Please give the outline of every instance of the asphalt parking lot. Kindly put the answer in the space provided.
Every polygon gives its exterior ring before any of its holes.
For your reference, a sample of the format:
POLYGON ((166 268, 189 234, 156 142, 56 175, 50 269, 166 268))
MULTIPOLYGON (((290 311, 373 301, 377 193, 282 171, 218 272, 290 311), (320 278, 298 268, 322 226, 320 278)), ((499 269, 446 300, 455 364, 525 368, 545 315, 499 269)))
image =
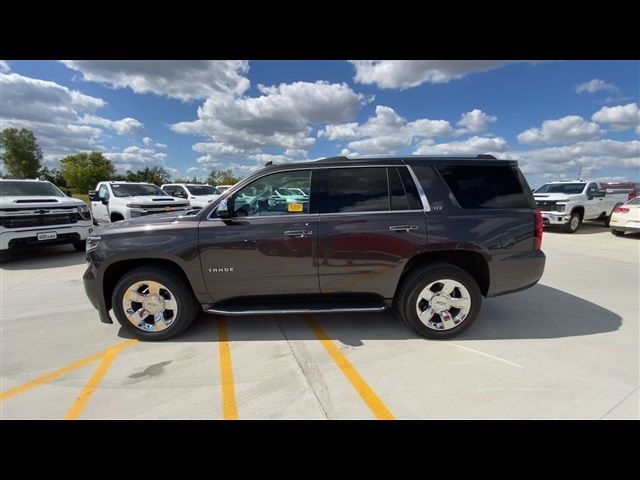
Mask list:
POLYGON ((431 341, 417 337, 391 313, 298 316, 222 317, 203 314, 182 337, 159 343, 136 342, 117 325, 102 325, 84 293, 81 277, 85 267, 84 255, 64 246, 4 254, 0 261, 1 419, 465 419, 639 419, 639 346, 640 236, 613 237, 603 226, 586 224, 574 235, 545 231, 543 246, 548 262, 540 285, 523 292, 486 300, 481 315, 468 331, 451 341, 431 341))

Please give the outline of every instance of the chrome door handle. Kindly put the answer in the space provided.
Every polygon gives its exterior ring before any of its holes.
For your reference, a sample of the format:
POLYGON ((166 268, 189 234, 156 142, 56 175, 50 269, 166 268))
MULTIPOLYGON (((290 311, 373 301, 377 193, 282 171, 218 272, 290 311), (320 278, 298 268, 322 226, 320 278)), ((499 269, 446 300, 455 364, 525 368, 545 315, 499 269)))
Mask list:
POLYGON ((297 238, 303 238, 303 237, 311 235, 313 232, 309 230, 293 230, 291 231, 285 231, 284 234, 285 236, 289 236, 297 238))
POLYGON ((419 227, 416 225, 394 225, 396 226, 391 226, 390 225, 389 230, 394 231, 405 231, 418 230, 419 227))

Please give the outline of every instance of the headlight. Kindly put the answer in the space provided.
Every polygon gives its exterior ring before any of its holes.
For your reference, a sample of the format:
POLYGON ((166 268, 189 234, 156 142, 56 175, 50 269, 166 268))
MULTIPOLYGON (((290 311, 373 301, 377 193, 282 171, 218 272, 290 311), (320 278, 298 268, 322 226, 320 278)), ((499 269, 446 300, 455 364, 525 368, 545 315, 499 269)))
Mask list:
POLYGON ((86 241, 86 251, 88 252, 96 248, 99 244, 101 240, 101 236, 89 236, 86 241))
POLYGON ((562 204, 558 204, 556 210, 559 212, 564 212, 565 210, 566 205, 562 204))
POLYGON ((85 220, 89 220, 91 217, 90 211, 89 207, 85 204, 78 206, 78 212, 81 218, 85 220))

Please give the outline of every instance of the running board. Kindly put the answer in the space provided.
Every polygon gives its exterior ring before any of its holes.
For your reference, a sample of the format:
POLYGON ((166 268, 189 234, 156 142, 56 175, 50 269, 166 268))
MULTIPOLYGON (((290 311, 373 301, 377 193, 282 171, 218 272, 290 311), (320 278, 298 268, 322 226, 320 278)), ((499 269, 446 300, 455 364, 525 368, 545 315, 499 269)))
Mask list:
POLYGON ((381 312, 387 309, 387 306, 383 306, 379 307, 368 307, 346 308, 335 308, 331 309, 327 308, 319 309, 273 309, 269 310, 265 309, 253 310, 224 309, 224 307, 210 308, 204 308, 204 313, 226 315, 248 315, 271 314, 302 314, 325 313, 343 313, 366 312, 381 312))

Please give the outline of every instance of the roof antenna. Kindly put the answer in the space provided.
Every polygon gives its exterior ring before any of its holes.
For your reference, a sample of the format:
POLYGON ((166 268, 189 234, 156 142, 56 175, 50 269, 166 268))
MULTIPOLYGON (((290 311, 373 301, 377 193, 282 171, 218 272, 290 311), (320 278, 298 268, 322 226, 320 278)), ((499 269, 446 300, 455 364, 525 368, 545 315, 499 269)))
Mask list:
POLYGON ((578 173, 577 178, 577 180, 580 180, 581 179, 582 167, 582 162, 580 162, 579 165, 578 173))

